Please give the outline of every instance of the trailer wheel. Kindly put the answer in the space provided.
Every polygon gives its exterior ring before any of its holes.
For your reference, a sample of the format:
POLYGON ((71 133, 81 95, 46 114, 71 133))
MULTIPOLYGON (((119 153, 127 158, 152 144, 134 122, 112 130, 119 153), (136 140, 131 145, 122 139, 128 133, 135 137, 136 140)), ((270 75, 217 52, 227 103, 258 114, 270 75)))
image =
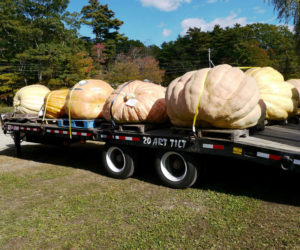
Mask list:
POLYGON ((159 176, 163 183, 167 186, 174 188, 187 188, 193 185, 196 181, 198 176, 198 172, 195 166, 194 161, 191 156, 186 154, 170 151, 158 154, 156 158, 156 169, 159 176))
POLYGON ((109 176, 114 177, 112 178, 125 179, 130 177, 133 175, 135 168, 135 163, 132 151, 129 149, 125 149, 120 147, 114 146, 107 146, 102 152, 102 158, 104 167, 109 176))

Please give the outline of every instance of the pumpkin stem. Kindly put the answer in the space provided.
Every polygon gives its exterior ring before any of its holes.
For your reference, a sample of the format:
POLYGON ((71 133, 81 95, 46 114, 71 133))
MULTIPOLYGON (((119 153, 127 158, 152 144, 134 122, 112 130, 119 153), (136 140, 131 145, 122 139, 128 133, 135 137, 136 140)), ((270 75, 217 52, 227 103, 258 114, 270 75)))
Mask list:
POLYGON ((135 99, 135 97, 134 93, 126 93, 126 95, 124 97, 124 101, 126 102, 130 99, 135 99))

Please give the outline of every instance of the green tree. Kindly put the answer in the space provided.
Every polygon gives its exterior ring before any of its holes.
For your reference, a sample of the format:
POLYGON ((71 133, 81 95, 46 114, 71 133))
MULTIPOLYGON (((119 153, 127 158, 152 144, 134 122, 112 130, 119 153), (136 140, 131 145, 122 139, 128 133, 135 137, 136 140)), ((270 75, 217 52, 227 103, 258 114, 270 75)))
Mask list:
POLYGON ((13 88, 16 88, 18 77, 14 72, 22 70, 19 65, 15 60, 16 54, 22 51, 26 46, 26 28, 24 25, 25 19, 21 12, 21 8, 17 1, 13 0, 4 0, 0 2, 0 64, 0 94, 10 92, 11 96, 13 93, 13 88))
POLYGON ((9 90, 3 86, 7 85, 13 94, 12 90, 28 84, 39 82, 44 84, 59 87, 65 85, 70 79, 69 75, 72 75, 73 81, 80 80, 81 74, 75 71, 72 66, 73 57, 80 52, 85 52, 87 42, 77 38, 78 18, 78 14, 65 11, 70 0, 5 0, 0 2, 0 31, 1 33, 0 40, 1 47, 0 54, 0 82, 2 85, 0 92, 9 90), (53 85, 54 81, 56 85, 53 85))
POLYGON ((241 28, 242 30, 242 41, 250 41, 258 44, 259 48, 264 50, 269 59, 270 60, 264 61, 261 57, 261 55, 253 56, 251 57, 257 60, 253 66, 262 66, 262 61, 266 64, 263 66, 272 66, 278 70, 287 78, 299 76, 299 64, 297 54, 295 49, 296 43, 293 34, 289 31, 287 27, 267 24, 255 23, 257 24, 251 24, 241 28), (260 58, 258 60, 257 56, 260 58))
POLYGON ((121 54, 121 53, 125 54, 129 53, 130 50, 134 48, 140 48, 141 53, 146 53, 146 47, 141 41, 137 40, 125 39, 127 40, 120 41, 117 45, 116 50, 117 48, 117 54, 121 54))
POLYGON ((278 12, 278 18, 283 19, 287 22, 291 20, 292 20, 295 26, 296 37, 297 41, 297 47, 299 52, 300 48, 300 1, 298 0, 268 0, 268 2, 274 5, 274 7, 278 12))
POLYGON ((131 49, 132 52, 127 55, 123 54, 119 54, 114 62, 110 65, 109 69, 105 75, 104 74, 104 79, 113 84, 117 85, 125 82, 131 80, 142 80, 147 79, 151 81, 151 82, 160 83, 162 82, 164 71, 160 69, 158 61, 151 56, 141 57, 133 55, 137 50, 131 49))
POLYGON ((176 41, 172 41, 167 43, 163 43, 157 57, 160 63, 160 67, 166 71, 164 81, 166 85, 175 78, 189 71, 207 67, 209 66, 208 59, 208 49, 211 49, 211 59, 215 65, 226 63, 235 66, 271 66, 283 73, 286 78, 296 77, 300 74, 297 54, 295 50, 295 40, 292 33, 286 27, 266 24, 260 24, 259 23, 244 26, 236 25, 231 28, 222 28, 216 25, 212 31, 203 32, 198 28, 189 29, 185 36, 179 36, 176 41))
POLYGON ((108 5, 101 5, 98 0, 89 0, 89 5, 84 6, 81 11, 82 16, 81 21, 86 25, 91 26, 95 35, 95 42, 105 45, 105 52, 111 60, 115 55, 118 43, 123 41, 127 39, 124 35, 120 34, 118 31, 123 23, 122 21, 114 17, 114 12, 108 8, 108 5))

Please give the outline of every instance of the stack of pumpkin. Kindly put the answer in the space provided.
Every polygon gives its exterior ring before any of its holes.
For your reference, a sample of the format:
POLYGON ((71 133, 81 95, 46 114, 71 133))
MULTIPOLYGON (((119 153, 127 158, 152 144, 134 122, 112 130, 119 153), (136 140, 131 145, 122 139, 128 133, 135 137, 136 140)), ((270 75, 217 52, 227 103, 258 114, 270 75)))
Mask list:
POLYGON ((15 113, 28 113, 37 115, 42 108, 45 107, 45 116, 48 118, 59 118, 68 116, 74 119, 94 119, 102 117, 108 120, 112 118, 115 122, 122 123, 126 122, 131 123, 138 123, 142 122, 157 123, 165 122, 167 118, 165 100, 165 88, 153 83, 138 81, 133 81, 129 83, 125 83, 113 92, 113 88, 107 83, 103 81, 90 79, 91 80, 83 80, 74 85, 72 89, 64 89, 51 91, 43 85, 32 85, 24 87, 17 92, 14 98, 15 113))
POLYGON ((295 116, 299 99, 299 93, 295 87, 300 81, 293 79, 293 84, 284 81, 283 76, 277 71, 270 67, 258 68, 260 67, 253 68, 243 73, 240 69, 232 67, 228 65, 220 65, 216 67, 189 72, 173 81, 168 87, 166 97, 168 114, 173 124, 179 126, 190 126, 194 123, 200 126, 212 126, 222 128, 247 128, 261 123, 265 118, 269 120, 284 120, 291 116, 295 116))
POLYGON ((51 91, 43 85, 32 85, 24 87, 17 92, 14 98, 15 113, 28 113, 37 115, 42 108, 45 107, 45 116, 48 118, 60 118, 69 115, 73 118, 78 119, 94 119, 102 116, 102 109, 105 101, 113 90, 109 84, 103 81, 90 79, 81 81, 76 84, 70 89, 64 89, 51 91))
POLYGON ((124 83, 115 90, 106 82, 99 80, 82 80, 69 90, 60 90, 50 91, 42 85, 31 85, 20 90, 15 97, 15 112, 38 112, 44 104, 47 118, 55 118, 68 116, 74 119, 93 119, 101 117, 119 123, 163 123, 170 119, 171 123, 176 126, 192 127, 192 125, 205 127, 209 126, 235 129, 248 128, 263 122, 265 118, 272 120, 282 120, 294 115, 299 101, 300 80, 292 80, 285 82, 281 74, 270 67, 250 69, 245 73, 239 69, 226 64, 211 68, 207 68, 189 72, 173 80, 167 88, 151 83, 138 80, 124 83))

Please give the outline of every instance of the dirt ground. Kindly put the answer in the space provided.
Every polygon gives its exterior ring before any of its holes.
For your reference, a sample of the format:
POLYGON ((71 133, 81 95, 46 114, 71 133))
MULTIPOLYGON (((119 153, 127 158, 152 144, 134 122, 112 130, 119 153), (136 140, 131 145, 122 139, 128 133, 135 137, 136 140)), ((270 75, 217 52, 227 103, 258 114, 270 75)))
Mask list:
POLYGON ((14 143, 12 137, 9 135, 5 135, 1 129, 0 132, 0 150, 7 149, 5 148, 12 147, 14 143))
MULTIPOLYGON (((12 158, 7 155, 6 157, 5 154, 0 158, 0 173, 3 172, 7 172, 23 169, 26 165, 24 160, 24 163, 20 162, 19 161, 17 165, 12 162, 12 158)), ((10 151, 10 155, 14 155, 14 143, 13 139, 10 134, 4 134, 2 130, 0 128, 0 155, 4 152, 10 151)), ((22 142, 21 145, 34 145, 37 143, 22 142)), ((32 166, 38 163, 30 162, 31 167, 32 166)))
MULTIPOLYGON (((14 147, 14 142, 12 136, 8 134, 4 134, 2 130, 0 128, 0 151, 4 150, 8 148, 14 147)), ((29 145, 34 143, 22 142, 22 145, 29 145)))
POLYGON ((300 249, 300 194, 299 174, 290 174, 250 163, 221 159, 211 162, 205 178, 192 188, 181 190, 170 189, 163 186, 154 170, 150 154, 144 154, 133 177, 126 180, 111 179, 106 175, 101 162, 101 145, 89 142, 84 145, 79 143, 68 146, 56 146, 22 142, 22 157, 16 157, 12 137, 0 133, 0 249, 77 249, 81 248, 96 249, 111 249, 132 248, 147 249, 151 248, 166 249, 208 249, 213 248, 224 249, 300 249))

